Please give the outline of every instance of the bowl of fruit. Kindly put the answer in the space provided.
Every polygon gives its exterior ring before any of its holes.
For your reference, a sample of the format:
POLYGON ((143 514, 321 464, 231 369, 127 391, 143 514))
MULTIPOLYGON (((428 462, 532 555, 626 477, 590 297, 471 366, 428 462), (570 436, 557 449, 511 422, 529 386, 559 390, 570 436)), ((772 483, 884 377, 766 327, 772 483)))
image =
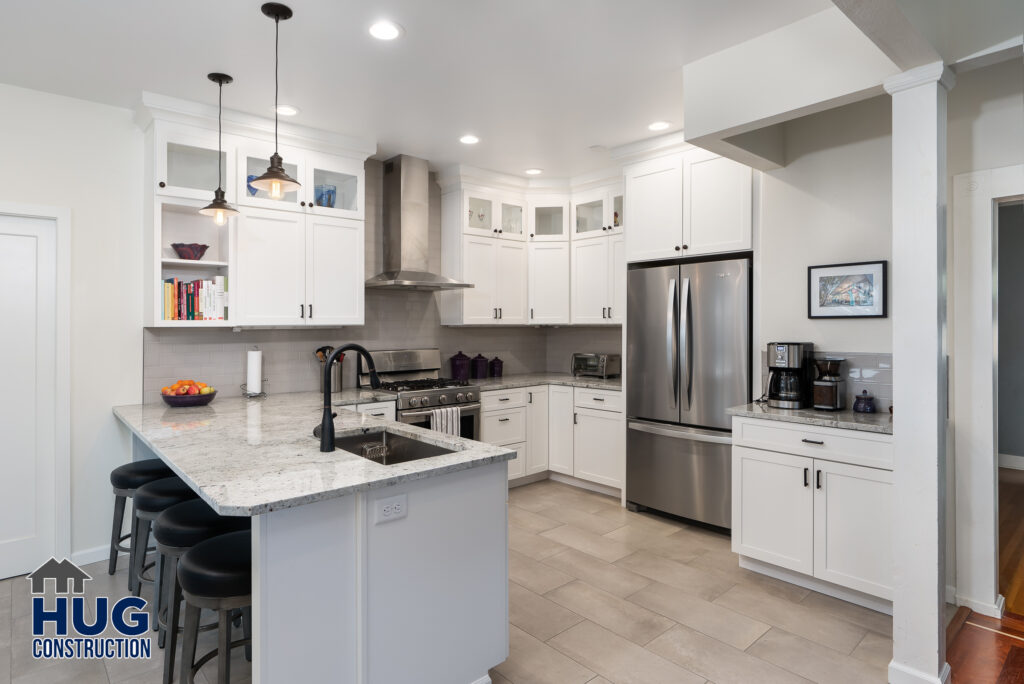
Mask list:
POLYGON ((162 399, 171 407, 191 407, 204 406, 212 402, 216 394, 216 390, 205 383, 191 380, 179 380, 172 385, 161 389, 162 399))

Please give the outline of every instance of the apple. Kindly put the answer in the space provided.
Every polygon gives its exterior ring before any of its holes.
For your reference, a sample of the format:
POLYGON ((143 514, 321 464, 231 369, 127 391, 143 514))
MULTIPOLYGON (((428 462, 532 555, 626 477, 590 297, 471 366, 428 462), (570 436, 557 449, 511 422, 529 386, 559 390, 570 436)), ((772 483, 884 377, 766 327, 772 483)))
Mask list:
POLYGON ((181 386, 176 391, 178 395, 187 395, 189 390, 187 386, 181 386))
POLYGON ((195 395, 199 394, 200 389, 195 385, 189 385, 188 388, 187 393, 190 395, 195 395))

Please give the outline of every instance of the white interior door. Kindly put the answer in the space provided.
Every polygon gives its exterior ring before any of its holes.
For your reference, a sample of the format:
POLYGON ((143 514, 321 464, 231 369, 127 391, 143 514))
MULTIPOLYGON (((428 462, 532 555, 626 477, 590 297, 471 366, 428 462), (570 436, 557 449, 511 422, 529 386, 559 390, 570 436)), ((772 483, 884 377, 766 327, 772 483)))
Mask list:
POLYGON ((3 456, 0 460, 0 579, 29 572, 56 553, 55 425, 57 406, 56 389, 56 221, 49 219, 0 215, 0 317, 4 322, 4 331, 0 336, 0 358, 4 359, 6 391, 0 393, 0 412, 3 428, 3 456))

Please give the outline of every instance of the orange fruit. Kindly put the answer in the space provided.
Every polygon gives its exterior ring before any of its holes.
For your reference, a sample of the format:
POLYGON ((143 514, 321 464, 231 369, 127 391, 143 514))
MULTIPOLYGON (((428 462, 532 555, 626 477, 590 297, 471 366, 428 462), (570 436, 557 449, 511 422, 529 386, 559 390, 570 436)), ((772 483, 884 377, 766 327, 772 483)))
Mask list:
POLYGON ((207 384, 202 382, 197 382, 196 385, 199 389, 203 389, 203 388, 207 387, 207 384))
POLYGON ((169 387, 165 387, 161 388, 161 393, 163 394, 167 394, 169 393, 171 388, 169 387))

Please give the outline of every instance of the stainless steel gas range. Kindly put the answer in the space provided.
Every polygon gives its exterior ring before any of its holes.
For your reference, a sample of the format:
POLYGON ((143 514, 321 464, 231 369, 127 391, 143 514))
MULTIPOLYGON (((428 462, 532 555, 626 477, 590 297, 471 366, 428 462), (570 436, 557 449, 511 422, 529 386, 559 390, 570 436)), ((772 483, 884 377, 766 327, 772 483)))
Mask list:
MULTIPOLYGON (((479 439, 480 401, 480 388, 463 381, 440 377, 441 359, 439 349, 419 349, 415 350, 383 350, 370 352, 378 375, 381 381, 380 391, 394 394, 396 402, 396 419, 401 422, 431 429, 434 408, 457 406, 460 411, 460 436, 471 439, 479 439)), ((357 383, 360 388, 369 388, 369 374, 363 366, 362 358, 357 356, 357 383)))

